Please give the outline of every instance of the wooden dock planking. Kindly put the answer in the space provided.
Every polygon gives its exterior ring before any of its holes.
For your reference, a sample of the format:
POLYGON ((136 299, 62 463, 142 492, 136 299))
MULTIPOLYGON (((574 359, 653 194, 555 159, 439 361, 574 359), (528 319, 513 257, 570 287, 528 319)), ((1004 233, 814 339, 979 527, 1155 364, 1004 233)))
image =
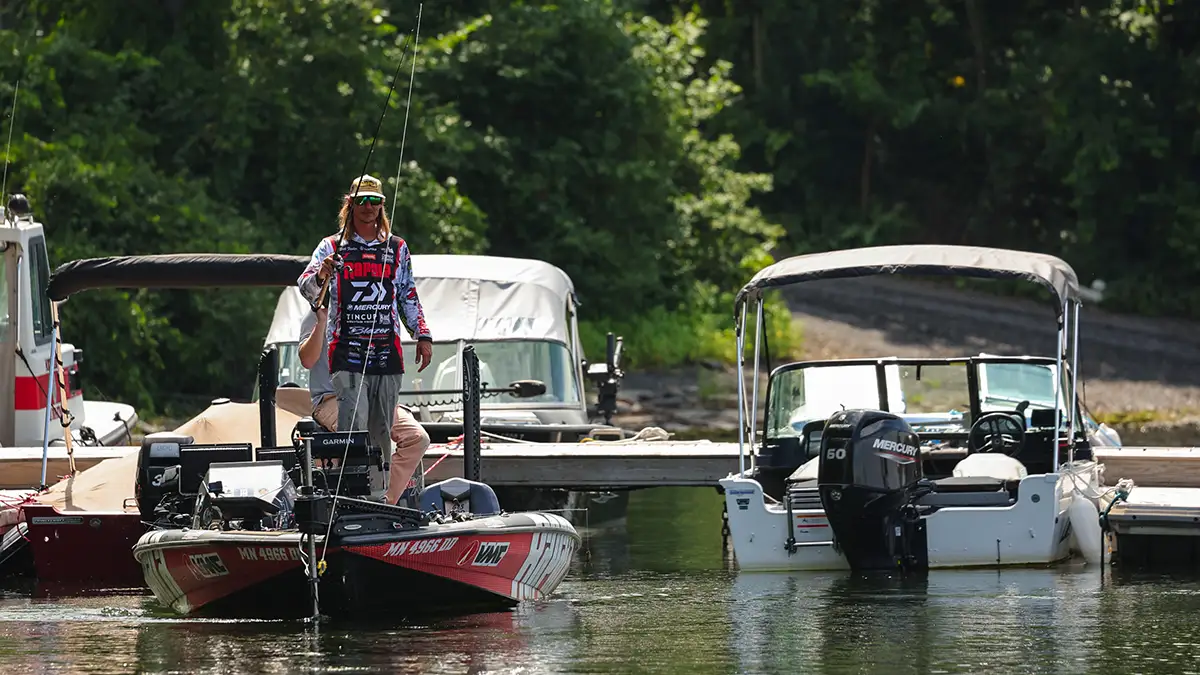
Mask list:
POLYGON ((1113 486, 1122 478, 1129 478, 1138 486, 1148 486, 1170 488, 1200 488, 1200 447, 1127 447, 1116 448, 1095 448, 1092 453, 1096 461, 1104 465, 1104 483, 1113 486))
MULTIPOLYGON (((511 486, 570 489, 637 488, 664 486, 718 486, 718 480, 738 471, 738 447, 736 443, 722 443, 658 441, 639 444, 605 446, 601 443, 552 443, 484 445, 480 466, 481 481, 493 486, 511 486)), ((426 477, 426 484, 452 477, 461 477, 463 470, 462 450, 451 451, 426 477)), ((426 468, 448 453, 446 446, 430 446, 425 456, 426 468)))

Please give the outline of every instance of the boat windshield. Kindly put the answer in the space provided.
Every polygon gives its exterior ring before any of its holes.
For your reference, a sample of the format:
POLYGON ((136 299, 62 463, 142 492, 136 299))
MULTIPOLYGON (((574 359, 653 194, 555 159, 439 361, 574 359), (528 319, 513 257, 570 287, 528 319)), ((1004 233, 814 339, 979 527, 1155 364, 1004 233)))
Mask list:
MULTIPOLYGON (((807 423, 826 419, 840 409, 882 409, 876 365, 872 363, 838 364, 819 363, 782 370, 774 375, 769 386, 765 426, 768 437, 799 436, 807 423)), ((883 368, 888 410, 902 416, 919 432, 964 431, 969 428, 971 395, 968 377, 969 361, 885 364, 883 368)), ((1051 365, 1021 362, 978 362, 981 412, 1000 410, 1012 411, 1021 401, 1030 401, 1030 408, 1054 409, 1055 368, 1051 365)))
POLYGON ((1031 407, 1054 409, 1055 391, 1054 366, 1050 365, 1026 363, 987 363, 980 366, 981 407, 983 411, 998 410, 1010 410, 1023 401, 1029 401, 1031 407))
MULTIPOLYGON (((481 402, 483 407, 508 404, 525 405, 532 403, 555 403, 576 404, 581 401, 581 389, 575 365, 566 346, 559 343, 541 340, 508 340, 504 341, 481 341, 473 343, 479 360, 481 381, 492 388, 506 387, 516 380, 538 380, 546 384, 546 393, 536 397, 516 399, 506 395, 486 398, 481 402)), ((422 374, 410 370, 404 390, 461 389, 461 381, 457 343, 435 344, 433 362, 422 374)), ((407 395, 400 398, 402 403, 416 405, 420 403, 419 396, 407 395)), ((442 394, 428 397, 433 401, 448 398, 442 394)))
MULTIPOLYGON (((485 398, 481 403, 484 408, 506 404, 555 403, 578 404, 582 397, 580 383, 568 349, 560 343, 537 340, 513 340, 473 343, 480 361, 480 380, 492 388, 507 387, 514 381, 532 379, 546 383, 546 393, 536 397, 517 399, 504 395, 485 398)), ((459 343, 434 343, 432 363, 420 374, 412 363, 414 346, 410 343, 405 345, 406 372, 403 387, 406 391, 427 390, 462 389, 458 363, 459 343)), ((280 367, 278 380, 281 385, 291 383, 303 388, 309 387, 309 371, 300 364, 297 343, 279 344, 280 367)), ((461 408, 460 398, 452 395, 433 395, 426 397, 431 404, 444 400, 456 401, 449 408, 461 408)), ((420 395, 405 395, 400 398, 401 403, 415 406, 421 404, 420 395)))

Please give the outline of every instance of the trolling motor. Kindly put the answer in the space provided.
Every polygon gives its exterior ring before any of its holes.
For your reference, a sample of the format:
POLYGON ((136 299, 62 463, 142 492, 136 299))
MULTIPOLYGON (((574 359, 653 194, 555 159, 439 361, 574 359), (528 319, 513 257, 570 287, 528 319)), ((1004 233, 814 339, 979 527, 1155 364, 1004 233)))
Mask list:
POLYGON ((623 344, 623 337, 616 336, 611 332, 607 332, 607 339, 606 360, 602 363, 589 364, 584 360, 584 365, 587 376, 597 388, 597 402, 596 409, 597 413, 603 415, 605 424, 610 426, 612 417, 617 412, 617 394, 623 374, 619 366, 620 356, 623 344))

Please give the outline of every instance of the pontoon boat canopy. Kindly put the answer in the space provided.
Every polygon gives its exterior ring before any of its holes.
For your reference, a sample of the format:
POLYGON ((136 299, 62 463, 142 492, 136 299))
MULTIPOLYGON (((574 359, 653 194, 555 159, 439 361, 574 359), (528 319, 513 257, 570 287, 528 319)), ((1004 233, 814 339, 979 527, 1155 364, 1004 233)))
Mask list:
MULTIPOLYGON (((571 341, 567 312, 568 301, 575 303, 572 280, 560 268, 540 260, 474 255, 430 255, 412 255, 414 277, 430 330, 436 342, 527 339, 532 340, 550 340, 570 345, 571 341)), ((281 293, 265 345, 298 341, 300 323, 310 308, 294 286, 281 293)))
POLYGON ((739 292, 735 300, 735 312, 747 301, 767 289, 809 281, 890 274, 960 276, 1002 279, 1017 279, 1041 284, 1057 296, 1056 310, 1061 317, 1063 301, 1080 302, 1078 280, 1074 271, 1065 261, 1050 255, 996 248, 943 245, 898 245, 839 250, 791 257, 768 266, 755 275, 739 292))
POLYGON ((60 302, 83 290, 106 288, 141 288, 174 289, 232 287, 293 286, 308 261, 308 257, 278 254, 240 254, 183 253, 175 254, 106 257, 76 260, 58 266, 51 278, 46 292, 51 300, 60 302))

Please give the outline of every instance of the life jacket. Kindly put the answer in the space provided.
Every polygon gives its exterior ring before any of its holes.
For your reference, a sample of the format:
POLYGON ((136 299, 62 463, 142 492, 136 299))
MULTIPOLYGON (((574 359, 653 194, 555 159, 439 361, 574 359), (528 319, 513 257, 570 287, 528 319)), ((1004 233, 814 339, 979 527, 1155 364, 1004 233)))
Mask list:
MULTIPOLYGON (((396 292, 394 281, 402 240, 393 234, 384 245, 367 246, 354 240, 340 242, 340 255, 344 265, 338 274, 337 295, 338 313, 334 338, 329 347, 330 372, 344 371, 370 375, 404 373, 403 353, 395 320, 396 292)), ((334 251, 339 254, 339 242, 335 240, 334 251)))

